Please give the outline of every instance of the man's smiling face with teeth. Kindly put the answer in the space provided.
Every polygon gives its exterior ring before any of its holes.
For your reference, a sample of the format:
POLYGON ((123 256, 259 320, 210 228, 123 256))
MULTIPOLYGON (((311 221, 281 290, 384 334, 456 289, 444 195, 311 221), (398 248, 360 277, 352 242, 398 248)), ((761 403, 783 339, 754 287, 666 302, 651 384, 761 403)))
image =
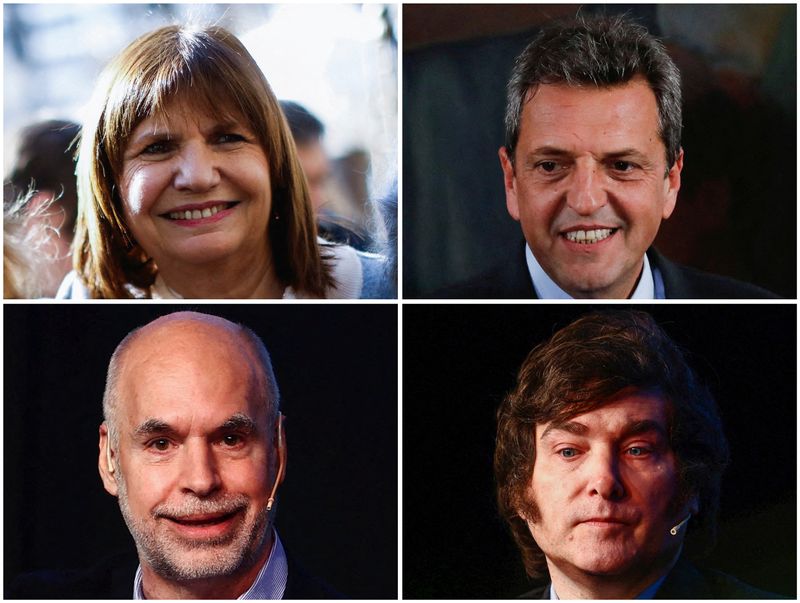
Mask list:
POLYGON ((521 224, 527 243, 542 268, 564 291, 577 298, 626 298, 631 294, 641 273, 644 254, 655 238, 662 219, 668 218, 675 206, 683 160, 682 152, 672 169, 667 170, 665 147, 659 135, 656 97, 644 79, 636 77, 627 83, 607 88, 575 87, 559 84, 540 85, 534 94, 528 94, 522 113, 519 138, 513 159, 501 147, 500 156, 503 169, 508 211, 521 224))

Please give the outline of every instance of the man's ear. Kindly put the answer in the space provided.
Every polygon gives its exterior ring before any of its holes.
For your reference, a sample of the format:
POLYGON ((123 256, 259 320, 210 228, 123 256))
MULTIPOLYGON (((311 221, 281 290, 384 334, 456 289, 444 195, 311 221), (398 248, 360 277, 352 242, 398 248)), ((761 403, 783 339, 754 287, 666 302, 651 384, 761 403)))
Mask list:
POLYGON ((664 205, 662 209, 662 219, 668 219, 674 210, 676 205, 677 198, 681 183, 681 173, 683 165, 684 153, 683 149, 681 148, 674 164, 668 172, 665 185, 667 189, 664 205))
POLYGON ((287 460, 287 449, 285 429, 285 417, 281 412, 279 415, 277 429, 277 452, 279 464, 278 467, 278 473, 276 477, 276 484, 281 484, 285 476, 287 460))
POLYGON ((104 423, 99 426, 99 450, 98 467, 102 482, 105 489, 108 493, 114 496, 118 496, 118 488, 115 475, 118 468, 117 457, 116 452, 112 450, 107 425, 104 423))
POLYGON ((504 183, 506 198, 507 209, 512 218, 519 221, 519 210, 516 187, 516 183, 514 167, 512 160, 507 151, 505 146, 499 148, 498 152, 504 177, 504 183))

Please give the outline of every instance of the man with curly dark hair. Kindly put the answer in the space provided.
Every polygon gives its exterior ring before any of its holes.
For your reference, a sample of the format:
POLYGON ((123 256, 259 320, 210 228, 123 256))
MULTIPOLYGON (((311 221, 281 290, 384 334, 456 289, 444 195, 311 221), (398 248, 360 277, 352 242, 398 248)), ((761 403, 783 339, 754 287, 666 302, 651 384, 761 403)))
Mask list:
POLYGON ((532 578, 549 575, 551 583, 525 594, 530 598, 693 598, 774 598, 727 575, 696 568, 682 556, 685 537, 706 548, 714 539, 722 474, 728 462, 728 448, 714 400, 687 362, 681 350, 647 313, 636 311, 590 312, 572 323, 532 350, 520 369, 515 387, 500 406, 494 464, 499 508, 521 551, 527 572, 532 578))

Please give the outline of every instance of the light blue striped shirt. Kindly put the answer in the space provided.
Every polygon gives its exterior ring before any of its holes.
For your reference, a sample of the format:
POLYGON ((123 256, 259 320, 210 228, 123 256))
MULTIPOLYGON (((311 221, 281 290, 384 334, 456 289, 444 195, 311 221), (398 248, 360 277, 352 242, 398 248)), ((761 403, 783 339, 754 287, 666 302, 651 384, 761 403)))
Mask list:
MULTIPOLYGON (((288 566, 285 552, 277 532, 273 529, 274 544, 268 558, 253 583, 238 599, 249 600, 277 600, 282 599, 286 587, 288 575, 288 566)), ((142 576, 141 565, 139 565, 135 575, 133 593, 133 600, 141 600, 145 599, 142 586, 142 576)))

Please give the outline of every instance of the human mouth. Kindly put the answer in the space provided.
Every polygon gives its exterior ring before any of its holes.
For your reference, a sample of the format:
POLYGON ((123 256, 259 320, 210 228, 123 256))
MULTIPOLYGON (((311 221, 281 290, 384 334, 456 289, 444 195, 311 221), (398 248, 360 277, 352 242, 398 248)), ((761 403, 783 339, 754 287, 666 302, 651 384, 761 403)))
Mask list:
POLYGON ((184 536, 192 539, 213 538, 223 536, 230 531, 236 522, 241 510, 237 510, 229 513, 210 513, 180 516, 163 516, 177 532, 184 536))
POLYGON ((565 232, 562 235, 569 241, 575 243, 587 245, 597 243, 611 237, 619 228, 594 228, 596 229, 576 230, 565 232))
POLYGON ((182 206, 159 215, 172 221, 196 223, 198 221, 213 218, 221 213, 233 208, 238 202, 214 202, 198 205, 182 206))

